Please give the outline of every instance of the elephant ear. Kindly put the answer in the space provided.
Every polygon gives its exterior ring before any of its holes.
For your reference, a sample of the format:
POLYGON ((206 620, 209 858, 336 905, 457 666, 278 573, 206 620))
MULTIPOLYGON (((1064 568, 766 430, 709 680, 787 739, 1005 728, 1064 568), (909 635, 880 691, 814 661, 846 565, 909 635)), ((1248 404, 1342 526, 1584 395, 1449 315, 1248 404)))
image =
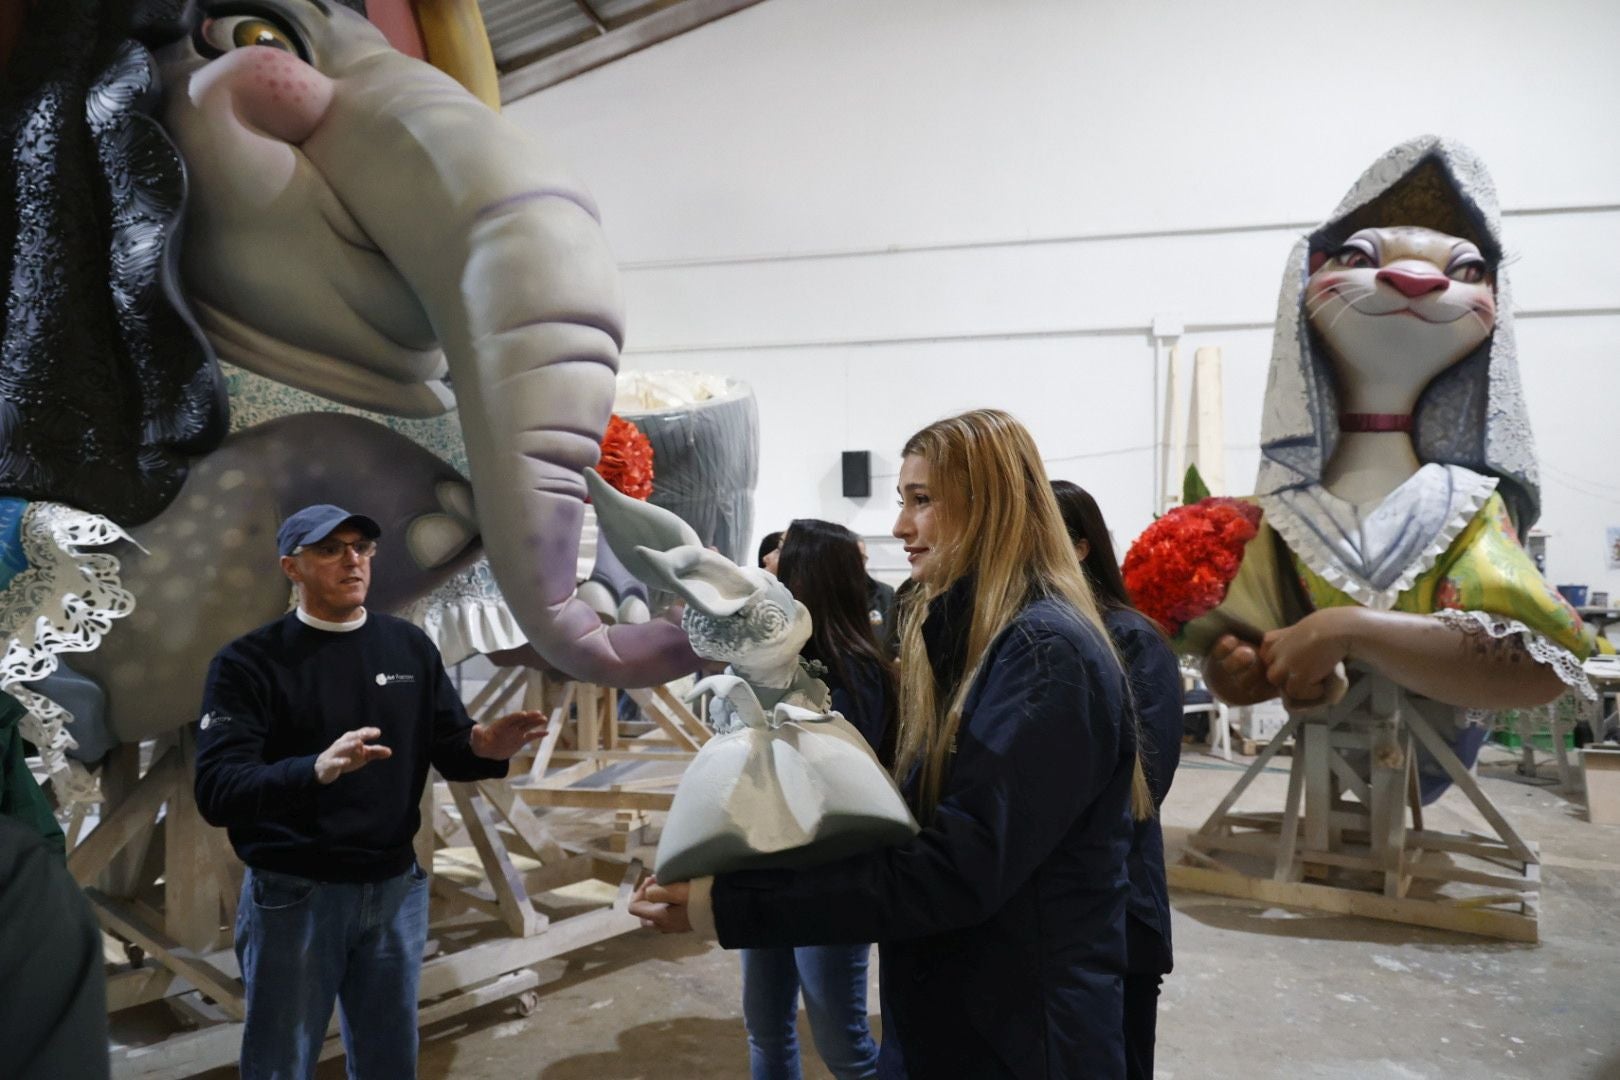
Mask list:
POLYGON ((690 605, 711 618, 724 619, 734 615, 762 590, 762 585, 722 555, 700 547, 690 546, 663 552, 644 547, 637 550, 652 572, 651 583, 682 596, 690 605))
POLYGON ((158 74, 151 52, 125 35, 129 29, 113 5, 55 0, 30 6, 23 34, 6 72, 10 89, 0 108, 0 145, 9 166, 0 175, 0 261, 9 273, 9 303, 0 354, 0 494, 65 502, 133 525, 154 516, 173 499, 185 478, 188 458, 218 446, 229 419, 223 383, 215 358, 178 297, 174 242, 183 208, 186 178, 178 153, 149 113, 157 104, 158 74))
POLYGON ((642 547, 662 552, 689 546, 703 547, 701 539, 687 523, 670 511, 630 497, 616 490, 591 467, 584 470, 590 501, 595 510, 599 528, 625 568, 644 583, 655 584, 661 571, 648 563, 638 552, 642 547))
POLYGON ((705 548, 694 530, 671 511, 627 496, 611 486, 592 468, 585 469, 585 478, 601 533, 627 569, 643 582, 675 593, 708 616, 722 619, 736 614, 764 585, 724 556, 705 548))

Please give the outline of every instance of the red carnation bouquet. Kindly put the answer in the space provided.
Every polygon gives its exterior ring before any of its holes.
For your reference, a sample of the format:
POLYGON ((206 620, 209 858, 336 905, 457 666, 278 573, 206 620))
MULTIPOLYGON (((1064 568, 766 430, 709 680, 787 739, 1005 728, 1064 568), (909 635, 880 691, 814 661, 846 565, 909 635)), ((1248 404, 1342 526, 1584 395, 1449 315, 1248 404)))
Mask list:
POLYGON ((1148 527, 1130 547, 1122 566, 1123 580, 1133 601, 1142 612, 1160 623, 1182 651, 1201 655, 1208 652, 1217 637, 1228 632, 1256 644, 1265 632, 1297 621, 1286 610, 1276 546, 1269 530, 1261 531, 1261 508, 1242 499, 1210 497, 1171 510, 1148 527))
POLYGON ((1261 514, 1258 507, 1230 498, 1209 498, 1193 505, 1174 508, 1149 526, 1131 547, 1121 567, 1126 587, 1139 610, 1161 624, 1173 637, 1180 634, 1185 624, 1214 610, 1224 599, 1242 564, 1245 546, 1257 535, 1261 514))
POLYGON ((653 448, 646 436, 633 422, 624 419, 615 414, 610 417, 602 443, 601 457, 595 468, 604 481, 617 490, 635 499, 646 500, 653 492, 653 448))

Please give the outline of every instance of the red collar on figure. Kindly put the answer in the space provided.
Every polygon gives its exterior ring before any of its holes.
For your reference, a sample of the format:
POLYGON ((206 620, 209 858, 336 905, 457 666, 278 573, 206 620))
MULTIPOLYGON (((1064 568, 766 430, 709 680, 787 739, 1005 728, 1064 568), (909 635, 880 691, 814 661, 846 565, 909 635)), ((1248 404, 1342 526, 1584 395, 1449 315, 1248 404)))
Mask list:
POLYGON ((1342 432, 1399 432, 1410 433, 1413 429, 1413 418, 1411 414, 1367 413, 1343 413, 1340 417, 1340 428, 1342 432))

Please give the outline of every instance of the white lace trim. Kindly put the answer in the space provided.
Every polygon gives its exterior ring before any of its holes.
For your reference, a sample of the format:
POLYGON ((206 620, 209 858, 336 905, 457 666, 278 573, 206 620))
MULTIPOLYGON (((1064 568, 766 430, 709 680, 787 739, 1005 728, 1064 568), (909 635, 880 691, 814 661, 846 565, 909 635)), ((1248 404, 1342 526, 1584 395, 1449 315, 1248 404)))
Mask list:
MULTIPOLYGON (((1597 701, 1597 695, 1583 669, 1582 663, 1574 654, 1518 620, 1488 612, 1443 609, 1434 613, 1434 617, 1448 625, 1472 634, 1484 633, 1497 640, 1517 635, 1533 660, 1551 668, 1565 684, 1575 690, 1588 701, 1597 701)), ((1470 710, 1468 716, 1473 721, 1476 710, 1470 710)))
POLYGON ((1362 605, 1378 611, 1393 610, 1401 594, 1415 585, 1419 578, 1431 569, 1484 506, 1498 485, 1495 478, 1480 476, 1481 485, 1471 490, 1458 492, 1459 499, 1450 518, 1389 587, 1379 590, 1343 567, 1335 553, 1276 496, 1261 496, 1259 500, 1269 523, 1282 537, 1289 548, 1317 574, 1334 587, 1362 605))
POLYGON ((55 673, 59 653, 95 651, 115 620, 131 614, 136 598, 120 584, 118 560, 110 554, 80 550, 132 539, 110 519, 59 504, 35 501, 24 513, 20 533, 30 567, 16 575, 0 594, 0 633, 10 638, 0 665, 0 687, 14 696, 29 710, 19 723, 23 735, 38 748, 58 801, 63 804, 100 801, 99 781, 64 753, 78 744, 68 732, 72 714, 38 692, 22 686, 55 673))

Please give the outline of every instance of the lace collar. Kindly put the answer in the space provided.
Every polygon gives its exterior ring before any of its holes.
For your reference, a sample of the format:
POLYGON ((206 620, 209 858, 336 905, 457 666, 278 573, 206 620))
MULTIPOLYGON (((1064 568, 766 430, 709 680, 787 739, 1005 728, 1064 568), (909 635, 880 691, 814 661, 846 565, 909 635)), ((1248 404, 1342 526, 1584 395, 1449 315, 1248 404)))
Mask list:
POLYGON ((1399 596, 1438 560, 1496 489, 1497 480, 1457 465, 1426 464, 1374 508, 1365 511, 1331 493, 1319 483, 1309 483, 1258 497, 1268 522, 1309 568, 1359 603, 1378 610, 1391 610, 1399 596))

